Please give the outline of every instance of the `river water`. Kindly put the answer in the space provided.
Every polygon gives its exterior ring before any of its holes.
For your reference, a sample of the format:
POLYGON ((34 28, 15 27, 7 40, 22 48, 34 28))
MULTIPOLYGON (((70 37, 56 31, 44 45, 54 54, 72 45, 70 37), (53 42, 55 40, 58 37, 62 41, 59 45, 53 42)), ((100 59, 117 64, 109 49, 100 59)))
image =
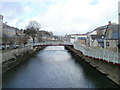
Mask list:
POLYGON ((102 74, 92 67, 87 63, 80 59, 76 59, 62 46, 50 46, 48 47, 47 47, 43 50, 39 52, 33 57, 31 59, 27 60, 19 65, 10 70, 3 74, 3 88, 114 88, 118 86, 110 80, 104 76, 102 74))

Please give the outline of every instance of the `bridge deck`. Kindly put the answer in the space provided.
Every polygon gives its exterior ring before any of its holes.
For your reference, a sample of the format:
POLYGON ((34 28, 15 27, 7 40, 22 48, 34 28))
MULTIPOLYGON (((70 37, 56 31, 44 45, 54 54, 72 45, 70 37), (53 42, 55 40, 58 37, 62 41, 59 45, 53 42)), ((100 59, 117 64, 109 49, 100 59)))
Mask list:
POLYGON ((48 45, 33 45, 36 46, 74 46, 72 45, 67 45, 61 44, 53 45, 55 44, 50 44, 48 45))

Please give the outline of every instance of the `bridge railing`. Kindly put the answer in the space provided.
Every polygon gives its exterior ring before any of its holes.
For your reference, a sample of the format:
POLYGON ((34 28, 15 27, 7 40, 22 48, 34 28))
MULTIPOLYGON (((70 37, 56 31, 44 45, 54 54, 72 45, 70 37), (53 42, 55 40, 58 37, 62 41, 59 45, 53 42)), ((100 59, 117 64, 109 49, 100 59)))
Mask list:
POLYGON ((118 52, 114 53, 116 52, 111 52, 105 49, 100 49, 84 46, 86 45, 80 45, 82 44, 75 43, 74 46, 74 48, 80 51, 86 56, 87 56, 98 59, 108 61, 106 62, 110 62, 116 64, 120 64, 120 60, 119 62, 120 58, 118 56, 119 53, 118 52))
POLYGON ((28 45, 36 46, 37 45, 73 45, 73 43, 67 42, 45 42, 41 43, 29 43, 28 45))

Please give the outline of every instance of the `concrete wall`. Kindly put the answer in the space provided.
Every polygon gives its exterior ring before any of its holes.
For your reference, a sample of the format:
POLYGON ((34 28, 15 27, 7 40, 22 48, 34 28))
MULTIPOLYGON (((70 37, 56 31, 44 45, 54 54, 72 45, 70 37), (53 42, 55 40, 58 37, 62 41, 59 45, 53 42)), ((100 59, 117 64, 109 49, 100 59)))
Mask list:
POLYGON ((104 40, 104 48, 109 50, 113 52, 117 52, 117 50, 118 40, 104 40), (109 46, 106 45, 106 43, 109 43, 109 46))
POLYGON ((66 46, 65 48, 69 50, 81 58, 85 60, 84 61, 88 63, 92 66, 94 67, 104 75, 106 75, 106 77, 107 77, 113 81, 117 84, 120 85, 120 79, 119 74, 120 76, 120 72, 119 69, 120 71, 120 66, 111 64, 112 63, 109 63, 99 60, 89 57, 84 56, 81 52, 71 47, 66 46))
POLYGON ((2 62, 2 73, 1 74, 14 67, 24 61, 33 56, 39 51, 45 48, 46 47, 38 47, 40 48, 35 48, 29 51, 24 52, 20 54, 16 54, 13 56, 14 57, 6 61, 2 62))

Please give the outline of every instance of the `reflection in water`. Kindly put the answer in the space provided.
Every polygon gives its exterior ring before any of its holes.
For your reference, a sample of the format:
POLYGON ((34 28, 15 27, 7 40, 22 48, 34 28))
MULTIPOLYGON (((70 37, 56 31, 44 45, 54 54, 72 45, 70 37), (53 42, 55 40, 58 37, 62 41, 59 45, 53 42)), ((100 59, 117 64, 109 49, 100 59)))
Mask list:
POLYGON ((104 76, 101 75, 98 71, 94 69, 88 64, 78 58, 79 59, 75 59, 67 50, 65 50, 63 46, 51 46, 44 49, 44 50, 39 52, 36 56, 28 60, 27 60, 13 69, 12 69, 4 74, 3 77, 3 87, 8 88, 92 88, 109 87, 117 87, 116 85, 104 76))

